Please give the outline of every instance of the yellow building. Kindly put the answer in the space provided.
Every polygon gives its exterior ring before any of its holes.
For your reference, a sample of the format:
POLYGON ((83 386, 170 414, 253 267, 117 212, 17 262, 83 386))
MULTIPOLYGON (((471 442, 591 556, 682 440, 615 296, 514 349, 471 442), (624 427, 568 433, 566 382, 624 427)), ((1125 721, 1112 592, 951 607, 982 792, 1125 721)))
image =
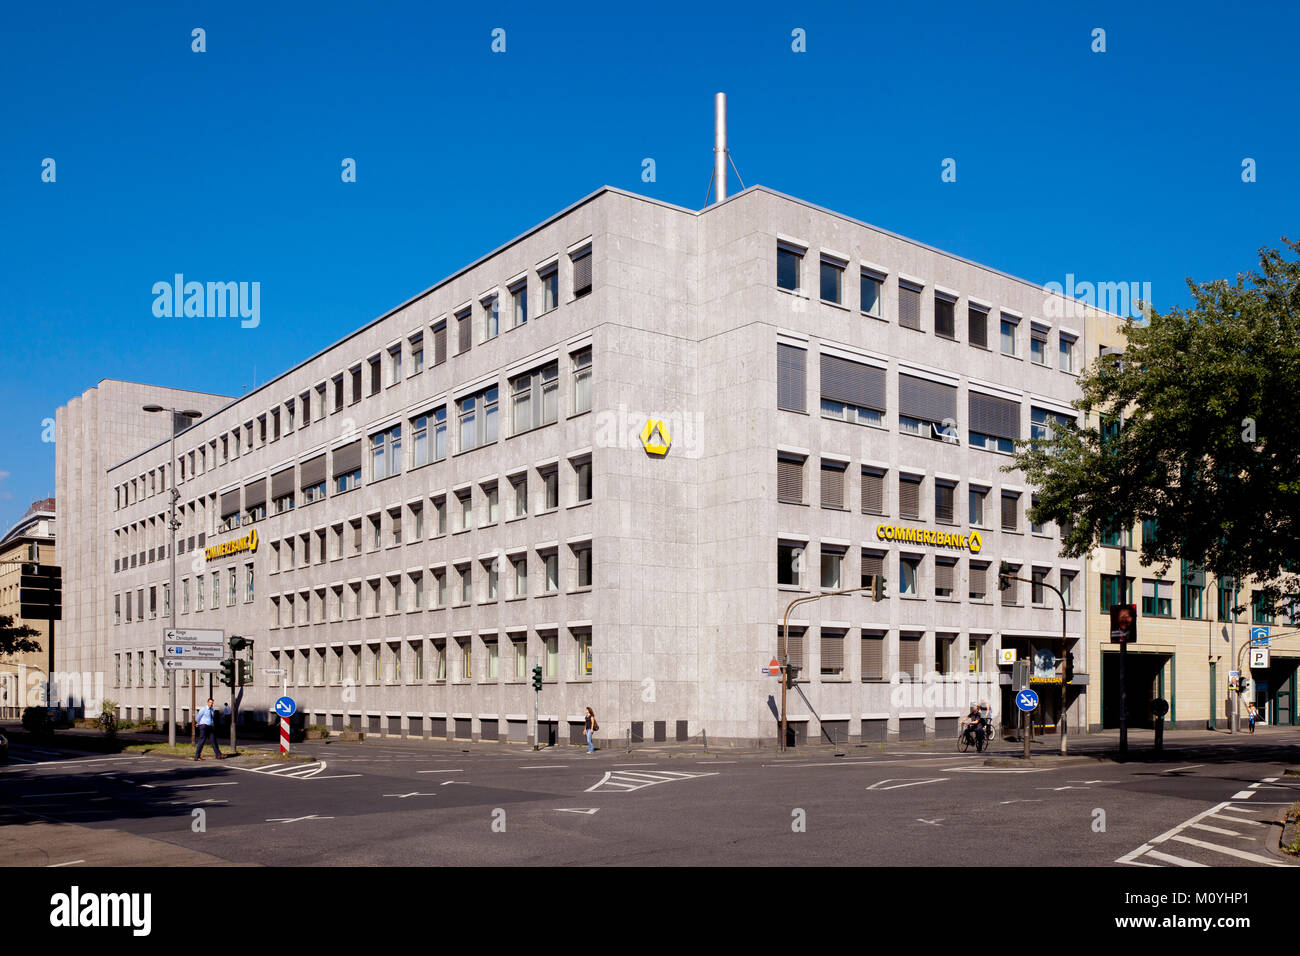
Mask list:
POLYGON ((0 655, 0 718, 20 718, 23 707, 42 703, 48 663, 49 621, 23 620, 20 614, 20 586, 21 564, 33 561, 46 564, 55 564, 55 499, 49 498, 34 502, 23 517, 0 539, 0 616, 12 617, 14 626, 25 625, 37 631, 41 650, 22 654, 0 655))
MULTIPOLYGON (((1152 701, 1162 698, 1168 702, 1167 725, 1185 729, 1227 729, 1234 695, 1229 690, 1230 672, 1240 669, 1250 680, 1249 696, 1242 695, 1243 714, 1249 699, 1255 700, 1261 720, 1271 724, 1296 725, 1297 666, 1300 662, 1300 637, 1281 637, 1270 649, 1270 667, 1249 670, 1251 631, 1267 628, 1270 638, 1294 632, 1293 622, 1275 622, 1257 611, 1252 582, 1221 579, 1179 560, 1164 573, 1140 562, 1141 535, 1151 528, 1135 527, 1113 535, 1088 556, 1086 563, 1088 603, 1086 620, 1089 654, 1088 724, 1091 730, 1118 728, 1120 710, 1119 645, 1110 643, 1110 604, 1127 602, 1137 606, 1136 641, 1128 645, 1125 663, 1125 684, 1130 727, 1153 727, 1152 701), (1127 547, 1124 598, 1120 600, 1120 546, 1127 547), (1243 613, 1233 616, 1232 607, 1246 605, 1243 613)), ((1102 348, 1125 349, 1122 322, 1113 316, 1092 313, 1086 317, 1087 339, 1098 351, 1086 358, 1097 359, 1102 348)))

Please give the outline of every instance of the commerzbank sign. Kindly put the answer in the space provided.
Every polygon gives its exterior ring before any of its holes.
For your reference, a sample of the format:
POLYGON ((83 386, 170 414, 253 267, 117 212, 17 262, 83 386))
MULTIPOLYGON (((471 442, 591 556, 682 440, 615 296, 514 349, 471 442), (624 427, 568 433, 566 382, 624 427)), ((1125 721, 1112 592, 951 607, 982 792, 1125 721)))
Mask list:
POLYGON ((244 551, 255 554, 258 543, 258 535, 256 529, 252 529, 247 535, 205 548, 204 554, 205 560, 209 561, 244 551))
POLYGON ((978 554, 982 549, 982 540, 978 531, 963 534, 927 528, 911 528, 893 525, 879 524, 876 529, 877 539, 902 543, 930 545, 968 551, 972 554, 978 554))

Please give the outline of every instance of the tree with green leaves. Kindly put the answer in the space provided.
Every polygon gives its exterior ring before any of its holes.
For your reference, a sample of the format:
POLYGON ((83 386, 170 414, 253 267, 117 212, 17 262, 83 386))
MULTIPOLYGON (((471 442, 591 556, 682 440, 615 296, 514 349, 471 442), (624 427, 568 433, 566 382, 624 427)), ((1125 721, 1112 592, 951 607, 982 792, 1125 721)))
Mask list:
POLYGON ((1286 249, 1260 249, 1258 271, 1204 283, 1187 280, 1195 305, 1159 313, 1148 307, 1144 320, 1126 323, 1123 355, 1100 357, 1080 377, 1082 397, 1073 404, 1086 414, 1082 426, 1061 425, 1047 438, 1020 444, 1014 463, 1039 490, 1033 521, 1055 521, 1063 530, 1063 553, 1076 557, 1098 545, 1105 533, 1154 519, 1154 534, 1142 536, 1141 561, 1165 571, 1179 558, 1219 576, 1256 579, 1264 602, 1276 611, 1297 608, 1300 596, 1300 448, 1300 258, 1300 244, 1283 238, 1286 249))
POLYGON ((39 636, 39 632, 33 628, 20 624, 15 626, 13 616, 0 615, 0 657, 18 653, 36 652, 42 649, 40 643, 31 639, 39 636))

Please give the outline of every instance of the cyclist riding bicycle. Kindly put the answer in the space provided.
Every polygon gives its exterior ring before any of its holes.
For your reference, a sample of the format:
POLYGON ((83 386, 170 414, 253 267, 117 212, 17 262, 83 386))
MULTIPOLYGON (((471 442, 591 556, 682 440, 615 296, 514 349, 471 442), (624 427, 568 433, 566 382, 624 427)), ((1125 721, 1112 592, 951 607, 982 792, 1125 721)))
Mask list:
POLYGON ((983 734, 983 722, 984 718, 979 707, 971 701, 969 713, 960 721, 960 729, 962 734, 974 732, 983 734))

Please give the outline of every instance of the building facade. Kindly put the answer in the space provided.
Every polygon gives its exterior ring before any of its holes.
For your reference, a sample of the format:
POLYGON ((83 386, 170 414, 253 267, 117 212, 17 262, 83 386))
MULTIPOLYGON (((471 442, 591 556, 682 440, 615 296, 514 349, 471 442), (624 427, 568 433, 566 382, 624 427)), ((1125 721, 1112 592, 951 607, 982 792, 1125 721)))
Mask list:
MULTIPOLYGON (((1254 582, 1221 578, 1180 559, 1164 572, 1139 561, 1142 537, 1154 530, 1148 523, 1113 532, 1087 559, 1089 604, 1087 619, 1093 692, 1089 701, 1088 722, 1091 729, 1115 729, 1120 723, 1119 647, 1109 642, 1109 611, 1113 603, 1135 604, 1138 616, 1135 642, 1126 649, 1124 686, 1130 727, 1149 728, 1154 725, 1152 702, 1163 699, 1169 705, 1166 723, 1177 728, 1226 730, 1238 697, 1229 687, 1231 672, 1239 671, 1250 679, 1249 691, 1241 696, 1242 709, 1253 699, 1264 724, 1296 725, 1297 668, 1300 664, 1300 640, 1295 640, 1297 622, 1277 619, 1261 607, 1254 582), (1284 634, 1271 646, 1269 667, 1250 668, 1249 644, 1263 627, 1272 639, 1284 634), (1120 580, 1120 545, 1128 549, 1123 587, 1120 580)), ((1111 315, 1091 314, 1085 321, 1094 359, 1102 348, 1124 350, 1123 321, 1111 315)))
POLYGON ((21 567, 25 563, 55 564, 55 498, 36 500, 19 521, 0 538, 0 616, 11 618, 14 626, 26 626, 36 631, 41 650, 0 656, 0 718, 19 718, 25 706, 36 706, 44 702, 46 680, 48 672, 49 622, 44 620, 26 620, 21 617, 20 592, 21 567))
MULTIPOLYGON (((541 665, 540 740, 577 740, 590 705, 608 738, 775 742, 780 686, 758 669, 779 655, 802 668, 786 709, 796 739, 875 740, 955 736, 957 719, 978 696, 1008 713, 1010 661, 1031 658, 1047 726, 1059 719, 1065 653, 1086 669, 1084 563, 1060 558, 1058 530, 1028 524, 1033 492, 1017 472, 1004 473, 1014 441, 1044 433, 1071 409, 1089 343, 1085 329, 1048 319, 1052 295, 1039 286, 757 186, 697 212, 605 187, 238 400, 136 398, 205 412, 176 438, 177 459, 149 417, 121 406, 132 427, 154 428, 93 461, 82 454, 101 440, 75 399, 59 416, 59 492, 80 498, 64 522, 79 551, 64 567, 82 593, 66 647, 69 666, 98 668, 127 717, 168 717, 160 641, 169 611, 166 511, 173 479, 179 492, 177 626, 220 629, 255 641, 243 708, 263 716, 285 683, 312 723, 417 737, 527 741, 534 703, 530 670, 541 665), (879 575, 886 593, 829 596, 786 610, 793 600, 872 583, 879 575), (999 592, 997 566, 1005 559, 1023 581, 999 592)), ((1068 691, 1073 726, 1088 713, 1086 677, 1068 691)))

